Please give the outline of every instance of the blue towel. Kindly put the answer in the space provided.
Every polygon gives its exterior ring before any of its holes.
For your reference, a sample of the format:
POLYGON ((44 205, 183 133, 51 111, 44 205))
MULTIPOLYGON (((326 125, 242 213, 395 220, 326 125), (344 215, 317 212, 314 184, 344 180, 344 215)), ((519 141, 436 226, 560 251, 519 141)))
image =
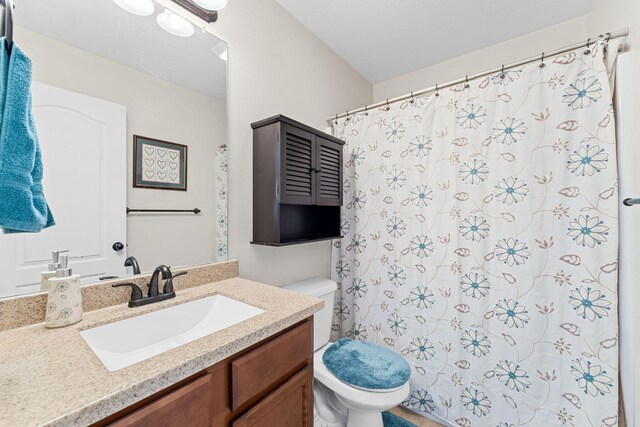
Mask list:
POLYGON ((2 52, 0 52, 0 131, 1 129, 4 115, 4 111, 6 100, 7 87, 7 83, 9 64, 9 56, 6 51, 5 44, 5 38, 0 36, 0 48, 2 48, 2 52))
POLYGON ((402 356, 382 346, 369 343, 342 338, 327 348, 323 355, 323 363, 332 374, 345 383, 361 388, 377 390, 393 389, 404 385, 409 379, 411 372, 409 364, 402 356))
POLYGON ((32 101, 30 89, 31 81, 31 61, 14 42, 10 56, 6 49, 6 40, 0 37, 0 84, 0 125, 0 225, 6 233, 29 232, 38 232, 55 224, 53 217, 44 196, 42 185, 43 172, 41 154, 32 111, 32 101))

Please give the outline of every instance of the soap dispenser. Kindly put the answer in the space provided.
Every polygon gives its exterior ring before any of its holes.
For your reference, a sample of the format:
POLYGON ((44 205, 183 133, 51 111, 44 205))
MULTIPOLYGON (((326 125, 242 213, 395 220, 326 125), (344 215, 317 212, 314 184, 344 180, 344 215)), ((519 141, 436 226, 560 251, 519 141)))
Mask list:
POLYGON ((80 287, 80 275, 72 275, 72 270, 68 264, 68 255, 59 255, 59 265, 56 271, 56 277, 48 280, 49 286, 48 299, 46 308, 45 325, 48 328, 55 328, 70 325, 79 322, 82 318, 83 313, 81 292, 80 287))
POLYGON ((59 261, 59 257, 61 253, 65 253, 69 251, 63 250, 65 251, 52 251, 52 262, 48 264, 48 267, 46 271, 41 272, 41 290, 48 291, 49 287, 48 282, 49 279, 56 277, 57 271, 60 265, 59 261))

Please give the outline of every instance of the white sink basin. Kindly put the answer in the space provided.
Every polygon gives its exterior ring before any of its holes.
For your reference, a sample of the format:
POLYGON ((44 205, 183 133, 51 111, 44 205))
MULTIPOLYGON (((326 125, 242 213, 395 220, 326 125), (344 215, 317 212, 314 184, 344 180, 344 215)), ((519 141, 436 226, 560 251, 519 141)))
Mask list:
POLYGON ((115 371, 226 328, 263 313, 263 310, 221 295, 215 295, 153 312, 83 331, 80 334, 110 372, 115 371))

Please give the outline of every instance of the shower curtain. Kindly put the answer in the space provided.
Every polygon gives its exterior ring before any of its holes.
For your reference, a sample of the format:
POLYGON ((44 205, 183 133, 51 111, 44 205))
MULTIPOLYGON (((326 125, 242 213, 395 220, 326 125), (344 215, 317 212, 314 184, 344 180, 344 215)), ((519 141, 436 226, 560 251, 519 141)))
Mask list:
POLYGON ((216 261, 226 261, 228 258, 228 151, 226 145, 221 145, 216 151, 215 167, 216 179, 216 186, 217 194, 215 198, 216 202, 216 210, 215 214, 217 223, 216 228, 216 261))
POLYGON ((345 203, 342 226, 344 238, 333 243, 334 278, 340 285, 334 311, 333 337, 344 336, 383 345, 403 355, 412 367, 411 392, 403 406, 457 426, 612 426, 618 423, 618 330, 617 307, 618 205, 615 133, 609 80, 616 49, 602 41, 587 48, 550 59, 449 88, 432 95, 349 116, 335 124, 335 134, 345 140, 345 203))

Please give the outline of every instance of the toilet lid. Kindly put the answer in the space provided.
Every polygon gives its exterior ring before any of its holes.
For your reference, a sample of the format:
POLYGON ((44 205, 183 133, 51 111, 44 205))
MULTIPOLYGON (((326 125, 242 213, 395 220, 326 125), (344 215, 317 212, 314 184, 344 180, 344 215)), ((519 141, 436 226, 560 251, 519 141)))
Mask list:
POLYGON ((343 382, 355 387, 372 390, 385 390, 396 389, 406 383, 410 376, 410 366, 402 356, 382 346, 343 338, 327 348, 322 357, 323 363, 332 374, 343 382))

